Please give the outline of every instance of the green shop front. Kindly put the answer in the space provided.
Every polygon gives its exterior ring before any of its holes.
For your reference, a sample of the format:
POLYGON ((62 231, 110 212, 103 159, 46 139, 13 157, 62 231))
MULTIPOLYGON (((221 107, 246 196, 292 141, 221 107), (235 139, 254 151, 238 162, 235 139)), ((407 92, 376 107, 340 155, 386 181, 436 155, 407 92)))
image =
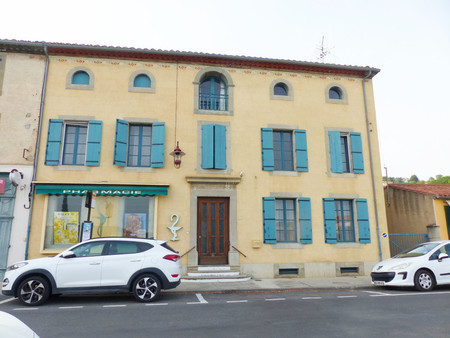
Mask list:
POLYGON ((153 238, 157 231, 157 205, 159 195, 168 195, 168 185, 97 185, 55 184, 42 184, 35 182, 35 195, 45 195, 43 222, 43 242, 41 248, 42 252, 53 252, 63 250, 79 242, 81 224, 89 219, 93 224, 92 238, 103 237, 126 237, 153 238), (94 200, 86 205, 86 198, 91 193, 94 200), (90 213, 87 205, 91 206, 90 213))

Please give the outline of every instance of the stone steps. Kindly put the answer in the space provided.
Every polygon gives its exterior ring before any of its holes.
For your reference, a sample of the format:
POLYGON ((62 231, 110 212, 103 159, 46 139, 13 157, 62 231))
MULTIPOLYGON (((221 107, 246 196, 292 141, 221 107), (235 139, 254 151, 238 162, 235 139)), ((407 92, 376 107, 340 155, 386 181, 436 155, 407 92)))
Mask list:
POLYGON ((182 282, 196 282, 209 283, 232 282, 240 282, 249 281, 251 278, 251 276, 241 274, 239 267, 234 267, 222 265, 216 266, 196 266, 188 267, 187 275, 181 277, 182 282))

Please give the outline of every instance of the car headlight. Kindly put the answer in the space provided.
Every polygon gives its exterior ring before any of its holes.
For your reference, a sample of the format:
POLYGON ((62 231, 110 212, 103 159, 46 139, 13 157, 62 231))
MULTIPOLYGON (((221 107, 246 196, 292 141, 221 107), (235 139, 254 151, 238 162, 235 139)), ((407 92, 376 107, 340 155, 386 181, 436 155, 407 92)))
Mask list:
POLYGON ((7 267, 6 271, 9 271, 18 269, 28 264, 28 262, 19 262, 21 263, 16 263, 8 267, 7 267))
POLYGON ((410 263, 403 263, 395 266, 390 269, 394 270, 402 270, 407 268, 413 263, 408 262, 410 263))

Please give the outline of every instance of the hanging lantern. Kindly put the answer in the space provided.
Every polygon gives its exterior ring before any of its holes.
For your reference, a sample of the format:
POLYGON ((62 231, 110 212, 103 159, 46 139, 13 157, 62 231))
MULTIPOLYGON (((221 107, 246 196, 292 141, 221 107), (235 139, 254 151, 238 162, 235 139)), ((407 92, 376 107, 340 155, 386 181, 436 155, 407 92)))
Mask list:
POLYGON ((181 157, 185 155, 185 154, 179 147, 179 143, 177 140, 177 145, 175 149, 169 154, 174 157, 174 165, 176 169, 180 168, 181 164, 181 157))

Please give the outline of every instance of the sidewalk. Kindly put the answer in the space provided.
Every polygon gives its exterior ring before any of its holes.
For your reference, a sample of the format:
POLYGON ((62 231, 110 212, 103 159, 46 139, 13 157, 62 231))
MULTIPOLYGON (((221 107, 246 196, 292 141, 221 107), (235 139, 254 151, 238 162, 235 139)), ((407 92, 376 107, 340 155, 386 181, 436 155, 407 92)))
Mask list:
POLYGON ((187 292, 211 292, 216 293, 243 292, 254 291, 252 292, 265 291, 281 291, 311 289, 346 289, 371 288, 371 277, 367 276, 358 276, 356 277, 313 278, 288 278, 266 279, 254 279, 244 282, 217 282, 213 283, 201 282, 192 282, 182 281, 180 285, 174 289, 163 291, 168 292, 182 293, 187 292))

